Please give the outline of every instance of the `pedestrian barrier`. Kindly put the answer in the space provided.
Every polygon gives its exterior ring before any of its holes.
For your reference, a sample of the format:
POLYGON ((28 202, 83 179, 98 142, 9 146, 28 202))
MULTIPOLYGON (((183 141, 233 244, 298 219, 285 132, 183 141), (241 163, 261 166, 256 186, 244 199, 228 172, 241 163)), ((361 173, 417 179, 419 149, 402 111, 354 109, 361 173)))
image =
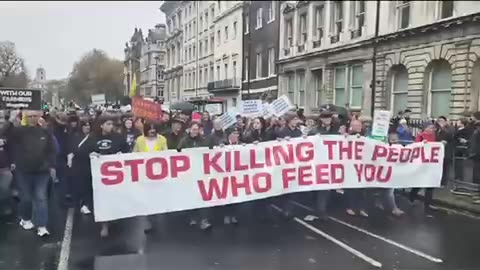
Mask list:
POLYGON ((469 157, 468 152, 468 148, 467 144, 463 144, 455 147, 454 155, 453 159, 454 177, 454 188, 453 186, 454 193, 467 195, 471 193, 476 192, 480 190, 480 185, 474 181, 473 176, 473 171, 474 167, 473 162, 469 157))

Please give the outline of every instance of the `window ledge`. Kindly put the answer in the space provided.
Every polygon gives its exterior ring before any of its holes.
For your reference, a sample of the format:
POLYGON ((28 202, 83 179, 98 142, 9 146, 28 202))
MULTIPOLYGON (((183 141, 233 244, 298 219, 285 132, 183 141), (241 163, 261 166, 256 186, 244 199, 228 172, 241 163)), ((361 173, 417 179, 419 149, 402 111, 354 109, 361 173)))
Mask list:
POLYGON ((267 21, 267 24, 269 24, 275 21, 275 18, 274 18, 271 20, 267 21))
POLYGON ((258 30, 262 28, 263 26, 264 25, 255 27, 255 30, 258 30))

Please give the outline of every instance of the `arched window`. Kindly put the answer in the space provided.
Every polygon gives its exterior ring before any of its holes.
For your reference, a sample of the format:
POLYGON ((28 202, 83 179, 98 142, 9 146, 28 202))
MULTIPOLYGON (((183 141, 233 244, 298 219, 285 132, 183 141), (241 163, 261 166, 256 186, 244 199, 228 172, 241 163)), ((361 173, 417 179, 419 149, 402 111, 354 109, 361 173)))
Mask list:
POLYGON ((451 74, 452 73, 450 65, 446 60, 435 60, 427 67, 428 77, 425 79, 428 79, 428 103, 429 115, 433 117, 444 116, 448 117, 450 113, 450 104, 452 87, 451 74))
POLYGON ((398 111, 402 111, 408 108, 408 72, 405 66, 401 65, 397 65, 392 67, 391 72, 390 82, 391 96, 391 109, 395 115, 398 111))

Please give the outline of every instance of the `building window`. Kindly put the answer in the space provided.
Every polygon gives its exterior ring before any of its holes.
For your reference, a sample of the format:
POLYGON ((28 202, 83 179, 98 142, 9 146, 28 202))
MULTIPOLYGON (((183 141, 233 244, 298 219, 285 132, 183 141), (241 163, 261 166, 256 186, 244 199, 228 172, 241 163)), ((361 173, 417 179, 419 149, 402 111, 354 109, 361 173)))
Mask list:
POLYGON ((323 37, 324 17, 324 7, 322 4, 321 6, 317 6, 315 9, 314 25, 315 27, 313 32, 313 36, 315 37, 315 40, 321 40, 323 37))
POLYGON ((332 29, 334 30, 334 35, 339 35, 343 30, 343 1, 335 1, 333 7, 334 5, 334 10, 332 18, 333 18, 333 25, 332 29))
POLYGON ((221 32, 219 29, 217 32, 217 46, 220 46, 221 42, 221 32))
POLYGON ((235 84, 237 72, 237 62, 235 61, 233 61, 233 66, 232 64, 233 69, 232 70, 234 82, 235 84))
POLYGON ((293 46, 293 24, 292 19, 288 19, 285 24, 286 26, 286 32, 285 47, 287 47, 288 48, 293 46))
POLYGON ((221 80, 220 75, 220 67, 218 64, 217 69, 217 80, 221 80))
POLYGON ((235 40, 237 35, 237 22, 236 20, 233 24, 233 35, 232 39, 235 40))
POLYGON ((319 70, 317 70, 313 71, 315 86, 315 104, 318 108, 319 107, 322 105, 323 91, 323 70, 321 69, 319 70))
POLYGON ((391 91, 392 95, 391 96, 391 108, 394 114, 398 112, 402 111, 408 108, 408 100, 407 102, 408 94, 408 72, 405 66, 400 65, 392 68, 391 91))
POLYGON ((225 80, 228 79, 228 63, 225 63, 224 66, 224 76, 225 80))
POLYGON ((214 81, 214 67, 212 66, 210 66, 209 80, 212 82, 214 81))
POLYGON ((365 22, 365 1, 353 1, 355 2, 351 2, 353 7, 352 12, 353 16, 352 17, 352 27, 353 29, 352 38, 360 37, 362 34, 362 27, 364 26, 365 22))
POLYGON ((396 11, 398 26, 399 29, 404 29, 410 26, 410 1, 396 1, 396 11))
POLYGON ((347 102, 346 101, 346 93, 345 89, 346 85, 346 67, 337 67, 339 68, 335 68, 334 79, 334 101, 335 105, 340 106, 345 106, 347 102))
POLYGON ((202 77, 203 73, 201 69, 199 71, 199 84, 201 85, 203 81, 203 75, 202 77))
POLYGON ((262 27, 263 25, 263 18, 262 16, 263 10, 262 8, 258 8, 257 10, 256 17, 256 29, 258 29, 262 27))
POLYGON ((204 29, 207 30, 209 22, 208 17, 208 11, 206 11, 205 14, 205 25, 204 29))
POLYGON ((453 1, 439 1, 440 7, 440 19, 443 19, 448 18, 453 16, 454 6, 455 2, 453 1))
POLYGON ((189 47, 189 61, 193 60, 192 53, 192 49, 193 48, 189 47))
POLYGON ((196 56, 196 47, 194 44, 193 49, 193 57, 195 60, 196 56))
POLYGON ((245 16, 245 32, 243 33, 248 34, 249 32, 249 16, 247 13, 245 16))
POLYGON ((200 33, 203 29, 203 18, 204 17, 200 16, 199 25, 200 33))
POLYGON ((270 48, 268 51, 268 74, 270 75, 274 75, 275 73, 275 50, 274 48, 270 48))
POLYGON ((228 40, 228 26, 225 26, 225 38, 224 42, 226 43, 228 40))
POLYGON ((184 57, 186 63, 188 60, 187 48, 186 50, 185 48, 184 53, 184 57))
POLYGON ((213 34, 210 38, 210 53, 213 53, 214 49, 214 38, 213 34))
POLYGON ((205 41, 205 45, 204 49, 205 47, 205 53, 204 51, 206 57, 208 54, 208 38, 206 38, 205 41))
POLYGON ((274 1, 270 1, 268 7, 268 23, 273 22, 275 19, 275 3, 274 1))
POLYGON ((288 90, 287 88, 288 94, 288 96, 291 101, 295 104, 296 104, 295 95, 295 81, 294 79, 295 77, 293 73, 289 73, 287 76, 287 84, 288 90))
POLYGON ((189 8, 189 16, 192 16, 192 5, 190 5, 189 8))
POLYGON ((308 35, 307 34, 307 14, 305 13, 301 15, 300 16, 299 34, 298 36, 299 40, 298 45, 302 45, 306 43, 308 35))
POLYGON ((244 73, 245 71, 244 77, 247 81, 249 77, 249 58, 250 57, 246 56, 244 62, 244 73))
POLYGON ((205 68, 204 71, 204 79, 205 83, 208 83, 208 68, 205 68))
POLYGON ((203 51, 203 43, 201 40, 199 43, 199 57, 202 57, 203 51))
POLYGON ((433 117, 445 116, 448 117, 450 113, 450 104, 452 87, 452 83, 451 79, 452 71, 449 63, 445 60, 438 60, 433 62, 432 63, 430 73, 429 94, 430 112, 430 116, 433 117))
POLYGON ((351 108, 361 108, 363 103, 363 81, 364 83, 363 66, 361 65, 355 65, 351 67, 351 69, 350 92, 349 91, 350 101, 349 103, 351 108))
POLYGON ((262 76, 262 64, 261 53, 257 53, 256 56, 256 78, 261 78, 262 76))
POLYGON ((298 103, 296 103, 300 106, 304 106, 305 104, 305 73, 303 72, 298 72, 296 77, 297 79, 297 83, 298 95, 298 103))
POLYGON ((197 30, 198 30, 196 26, 196 22, 194 19, 193 24, 193 29, 194 33, 193 31, 193 37, 196 37, 197 35, 197 30))
POLYGON ((232 107, 237 107, 237 98, 232 98, 232 107))

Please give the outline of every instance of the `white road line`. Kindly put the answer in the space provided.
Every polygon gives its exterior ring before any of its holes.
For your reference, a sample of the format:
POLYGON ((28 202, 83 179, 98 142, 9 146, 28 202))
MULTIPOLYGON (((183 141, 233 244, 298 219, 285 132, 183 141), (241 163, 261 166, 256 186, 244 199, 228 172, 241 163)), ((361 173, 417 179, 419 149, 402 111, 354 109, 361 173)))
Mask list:
POLYGON ((74 216, 75 211, 74 208, 69 208, 67 213, 67 217, 65 227, 62 243, 57 270, 67 270, 68 268, 68 264, 70 253, 70 249, 71 245, 72 235, 74 216))
MULTIPOLYGON (((373 237, 383 241, 392 245, 419 256, 436 263, 442 263, 443 261, 442 259, 434 257, 418 250, 411 248, 399 243, 392 240, 376 234, 370 232, 366 230, 340 220, 333 217, 329 216, 329 219, 335 222, 343 225, 373 237)), ((313 211, 313 209, 309 207, 295 201, 291 201, 291 203, 297 206, 305 209, 309 211, 313 211)))
MULTIPOLYGON (((379 268, 383 267, 381 263, 371 258, 357 250, 338 240, 326 233, 307 223, 300 219, 294 216, 294 220, 298 223, 309 229, 314 232, 320 235, 326 239, 334 243, 343 248, 354 255, 370 264, 375 267, 379 268)), ((269 205, 274 209, 281 213, 285 212, 280 208, 277 206, 273 204, 269 205)))

